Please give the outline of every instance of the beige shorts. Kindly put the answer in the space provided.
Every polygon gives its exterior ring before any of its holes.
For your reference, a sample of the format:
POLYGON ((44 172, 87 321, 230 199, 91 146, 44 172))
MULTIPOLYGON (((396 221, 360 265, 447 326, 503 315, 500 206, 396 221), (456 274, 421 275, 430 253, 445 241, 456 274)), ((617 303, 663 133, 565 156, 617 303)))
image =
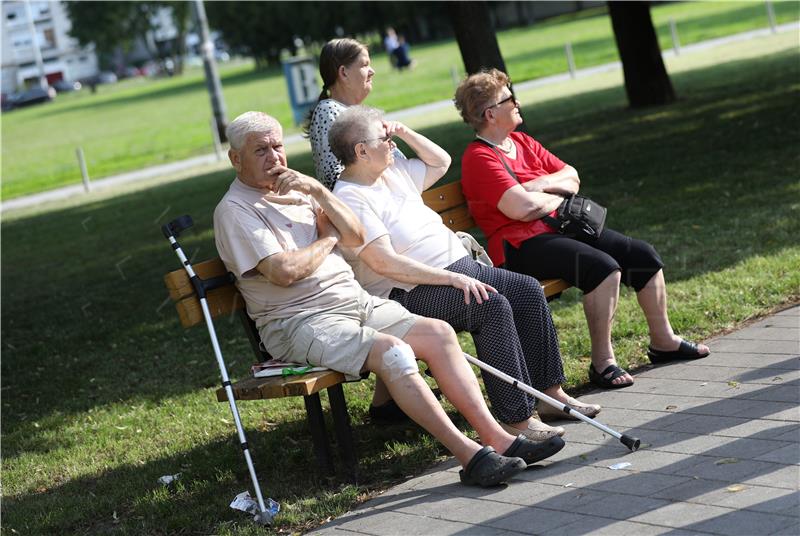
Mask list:
POLYGON ((343 373, 350 379, 357 379, 378 333, 391 335, 402 339, 413 326, 419 317, 409 312, 397 302, 372 296, 363 291, 359 298, 332 310, 297 315, 286 319, 273 320, 261 328, 260 335, 266 349, 273 358, 295 363, 326 367, 343 373))

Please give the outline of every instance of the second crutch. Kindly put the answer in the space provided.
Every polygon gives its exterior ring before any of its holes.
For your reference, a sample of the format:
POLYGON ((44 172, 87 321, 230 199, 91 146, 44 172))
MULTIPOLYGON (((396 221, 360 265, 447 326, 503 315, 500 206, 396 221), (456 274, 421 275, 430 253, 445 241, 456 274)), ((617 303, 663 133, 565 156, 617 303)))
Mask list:
POLYGON ((558 401, 526 384, 520 382, 511 376, 487 364, 468 354, 464 353, 464 357, 472 364, 523 391, 531 395, 553 407, 577 419, 587 423, 616 438, 632 451, 637 451, 641 443, 639 439, 616 431, 591 418, 587 417, 568 405, 558 401))
POLYGON ((255 522, 264 525, 271 524, 273 518, 280 509, 279 504, 272 499, 268 499, 268 504, 265 504, 252 460, 244 431, 235 401, 231 384, 219 345, 210 311, 206 299, 206 292, 224 284, 230 283, 229 278, 202 280, 197 276, 176 239, 182 232, 192 226, 193 222, 190 216, 186 215, 178 218, 169 223, 162 226, 163 234, 169 241, 185 269, 199 300, 205 320, 222 379, 222 384, 226 392, 232 414, 237 430, 239 439, 253 484, 258 504, 259 511, 254 513, 255 522))

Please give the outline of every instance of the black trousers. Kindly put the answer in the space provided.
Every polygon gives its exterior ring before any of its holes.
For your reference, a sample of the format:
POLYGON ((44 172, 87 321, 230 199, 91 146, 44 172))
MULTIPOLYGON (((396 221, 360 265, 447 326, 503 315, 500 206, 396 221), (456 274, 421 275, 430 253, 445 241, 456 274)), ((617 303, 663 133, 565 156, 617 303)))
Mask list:
POLYGON ((664 265, 660 257, 652 245, 641 240, 635 239, 606 228, 598 239, 578 239, 559 234, 542 234, 528 239, 516 248, 505 242, 506 269, 529 275, 539 279, 561 278, 586 293, 591 292, 614 271, 621 271, 621 282, 639 292, 647 283, 664 265))
MULTIPOLYGON (((465 304, 463 291, 450 286, 420 285, 409 291, 394 289, 389 297, 399 302, 412 313, 446 321, 457 331, 467 331, 471 333, 480 360, 539 390, 562 384, 565 380, 557 335, 541 285, 536 279, 499 268, 487 267, 466 257, 448 266, 447 270, 475 278, 494 287, 498 292, 479 305, 472 296, 470 304, 465 304)), ((482 375, 489 400, 496 415, 503 423, 523 422, 533 414, 535 398, 482 370, 482 375)))

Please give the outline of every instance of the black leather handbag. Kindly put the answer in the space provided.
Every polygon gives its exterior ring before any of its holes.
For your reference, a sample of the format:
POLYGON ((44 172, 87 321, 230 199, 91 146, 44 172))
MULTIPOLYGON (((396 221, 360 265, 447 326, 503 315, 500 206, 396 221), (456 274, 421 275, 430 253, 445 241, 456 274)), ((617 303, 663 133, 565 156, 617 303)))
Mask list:
POLYGON ((557 209, 556 218, 547 215, 541 219, 557 229, 559 233, 576 238, 581 237, 593 239, 597 238, 601 235, 604 228, 607 212, 606 208, 586 197, 575 195, 566 198, 557 209))

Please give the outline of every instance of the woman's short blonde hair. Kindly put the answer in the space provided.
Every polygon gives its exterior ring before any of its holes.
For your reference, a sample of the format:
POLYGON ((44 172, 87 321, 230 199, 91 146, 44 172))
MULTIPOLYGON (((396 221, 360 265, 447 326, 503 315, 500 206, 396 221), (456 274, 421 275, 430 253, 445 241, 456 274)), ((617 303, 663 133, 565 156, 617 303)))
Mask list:
POLYGON ((507 75, 498 69, 493 68, 488 70, 484 70, 468 77, 459 84, 454 97, 454 103, 465 123, 469 124, 474 130, 479 131, 485 125, 486 121, 484 113, 487 108, 493 104, 498 93, 504 86, 508 86, 510 81, 507 75))

